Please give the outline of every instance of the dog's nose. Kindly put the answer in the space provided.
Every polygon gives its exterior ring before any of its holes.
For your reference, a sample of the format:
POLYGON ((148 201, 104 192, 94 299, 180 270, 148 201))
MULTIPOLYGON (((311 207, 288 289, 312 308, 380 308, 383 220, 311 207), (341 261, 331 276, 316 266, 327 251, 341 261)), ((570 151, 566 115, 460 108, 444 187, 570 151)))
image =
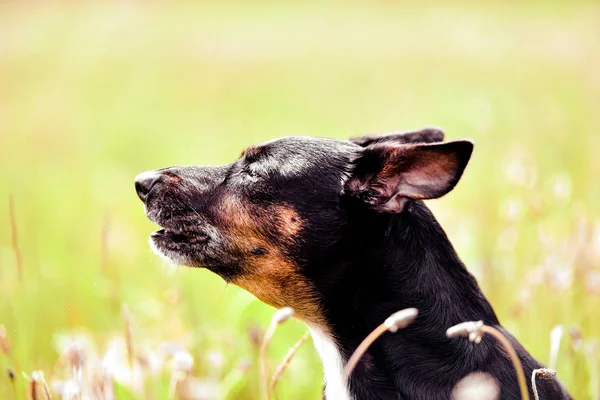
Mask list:
POLYGON ((156 171, 147 171, 137 175, 135 178, 135 188, 138 196, 145 204, 148 194, 156 184, 159 180, 161 174, 156 171))

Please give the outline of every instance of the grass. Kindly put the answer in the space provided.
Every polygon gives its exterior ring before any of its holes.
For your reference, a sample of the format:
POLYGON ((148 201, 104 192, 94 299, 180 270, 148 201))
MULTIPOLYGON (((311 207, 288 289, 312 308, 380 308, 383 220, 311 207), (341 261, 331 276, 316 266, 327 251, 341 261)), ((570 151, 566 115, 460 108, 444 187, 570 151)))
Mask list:
POLYGON ((418 315, 418 310, 415 308, 408 308, 396 312, 389 317, 364 338, 349 358, 344 368, 344 376, 347 382, 351 376, 354 369, 360 360, 374 342, 386 332, 396 333, 399 330, 404 328, 413 322, 418 315))
MULTIPOLYGON (((332 3, 156 4, 137 3, 64 5, 3 3, 0 9, 0 214, 5 222, 0 230, 0 319, 10 341, 10 357, 0 356, 1 371, 14 368, 18 393, 24 394, 28 386, 20 372, 44 371, 47 382, 66 377, 56 349, 75 332, 90 340, 96 353, 103 353, 113 338, 123 336, 122 306, 128 306, 133 349, 141 353, 169 341, 179 341, 194 358, 194 375, 219 386, 228 398, 258 398, 255 328, 267 326, 273 310, 206 271, 181 268, 171 275, 150 252, 145 239, 154 226, 146 220, 131 183, 137 172, 175 164, 218 164, 232 161, 246 145, 283 135, 303 134, 344 138, 360 134, 431 125, 443 126, 449 138, 470 138, 476 141, 474 157, 457 189, 444 198, 430 203, 468 267, 475 274, 505 326, 540 360, 548 362, 549 332, 555 325, 564 324, 567 334, 558 358, 557 375, 577 399, 598 398, 598 340, 600 336, 600 160, 598 156, 600 107, 600 7, 595 2, 545 2, 532 5, 467 1, 453 4, 332 3), (253 364, 245 370, 238 367, 247 361, 253 364)), ((276 388, 279 399, 304 399, 320 397, 321 366, 313 349, 303 346, 276 388)), ((293 320, 280 327, 269 352, 278 361, 306 328, 293 320)), ((160 372, 148 392, 158 399, 168 395, 170 376, 160 372)), ((7 372, 0 375, 0 399, 15 396, 7 372)), ((115 387, 119 398, 140 398, 123 385, 115 387)))
MULTIPOLYGON (((520 390, 520 400, 529 400, 530 398, 523 367, 518 355, 510 341, 499 329, 486 325, 481 321, 466 321, 458 324, 449 328, 446 332, 447 337, 452 338, 461 336, 468 337, 469 341, 479 344, 482 340, 484 335, 489 335, 499 342, 512 362, 520 390)), ((537 394, 536 387, 533 385, 533 391, 537 400, 537 394)))

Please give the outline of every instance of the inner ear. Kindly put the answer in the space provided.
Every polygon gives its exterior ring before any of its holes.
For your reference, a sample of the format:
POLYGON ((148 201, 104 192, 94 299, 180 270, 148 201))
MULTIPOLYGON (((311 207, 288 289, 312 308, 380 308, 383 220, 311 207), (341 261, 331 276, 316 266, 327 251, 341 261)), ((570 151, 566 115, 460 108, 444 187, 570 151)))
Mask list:
POLYGON ((346 194, 357 198, 376 211, 385 212, 402 212, 407 199, 430 199, 440 197, 452 190, 459 180, 470 158, 473 148, 473 143, 465 140, 432 144, 401 145, 382 143, 372 145, 365 148, 362 154, 356 161, 352 177, 347 181, 345 189, 346 194))
POLYGON ((442 142, 444 138, 444 132, 440 128, 432 127, 426 127, 420 129, 387 133, 376 135, 367 135, 359 137, 351 138, 350 141, 363 147, 366 147, 374 144, 387 142, 388 143, 402 144, 417 143, 429 143, 442 142))

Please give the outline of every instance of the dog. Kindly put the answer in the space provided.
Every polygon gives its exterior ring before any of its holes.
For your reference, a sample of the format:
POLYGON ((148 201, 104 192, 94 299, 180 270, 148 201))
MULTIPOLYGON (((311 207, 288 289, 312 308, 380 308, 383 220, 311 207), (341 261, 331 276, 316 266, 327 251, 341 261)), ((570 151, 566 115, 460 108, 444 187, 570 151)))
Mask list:
MULTIPOLYGON (((444 133, 435 127, 345 140, 309 137, 285 137, 247 148, 233 164, 209 167, 172 167, 142 173, 135 178, 135 189, 145 205, 147 217, 163 229, 151 234, 150 245, 157 254, 173 264, 204 268, 243 288, 273 307, 293 307, 296 316, 308 325, 325 370, 325 396, 327 400, 390 399, 451 399, 452 390, 460 379, 476 371, 492 374, 500 386, 500 399, 520 399, 519 389, 509 357, 495 340, 486 336, 478 345, 461 338, 446 338, 446 329, 460 322, 479 320, 502 331, 514 345, 527 376, 542 366, 501 326, 492 307, 459 258, 447 236, 422 200, 438 198, 451 191, 460 179, 473 151, 473 143, 466 140, 444 142, 444 133), (395 334, 384 334, 362 358, 348 381, 342 371, 351 354, 369 333, 395 311, 410 307, 418 308, 419 316, 410 326, 395 334)), ((542 400, 571 398, 559 381, 545 381, 538 387, 542 400)))

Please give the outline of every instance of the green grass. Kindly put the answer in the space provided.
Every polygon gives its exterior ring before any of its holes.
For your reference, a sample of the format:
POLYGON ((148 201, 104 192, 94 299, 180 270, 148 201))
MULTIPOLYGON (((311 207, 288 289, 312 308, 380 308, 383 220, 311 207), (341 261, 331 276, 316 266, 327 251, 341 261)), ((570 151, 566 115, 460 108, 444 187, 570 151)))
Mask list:
MULTIPOLYGON (((232 161, 246 145, 284 135, 319 135, 339 138, 428 125, 442 126, 450 138, 472 138, 477 142, 473 159, 457 189, 442 200, 430 202, 465 263, 477 277, 504 324, 540 361, 548 362, 549 330, 558 323, 581 330, 583 345, 566 340, 559 356, 558 375, 577 399, 597 398, 600 325, 600 74, 600 7, 594 3, 546 2, 528 6, 503 3, 388 4, 370 3, 198 5, 134 4, 63 6, 3 4, 0 8, 0 172, 0 320, 8 332, 13 360, 0 355, 0 399, 13 396, 5 368, 16 368, 19 393, 26 391, 20 372, 42 369, 48 380, 65 377, 55 346, 62 336, 80 332, 91 337, 100 354, 111 338, 123 336, 122 304, 131 310, 135 347, 141 352, 169 339, 183 341, 196 360, 194 375, 228 383, 229 398, 256 398, 258 393, 256 364, 238 382, 230 372, 243 360, 255 361, 255 351, 248 338, 249 326, 266 326, 273 310, 208 272, 181 268, 171 275, 149 250, 145 239, 154 226, 146 220, 131 181, 137 172, 175 164, 217 164, 232 161), (20 252, 23 256, 23 276, 19 281, 11 240, 8 195, 14 195, 20 252), (223 366, 214 363, 215 354, 222 356, 223 366)), ((304 345, 278 387, 279 399, 319 399, 322 370, 312 346, 304 345)), ((280 359, 306 329, 296 320, 282 326, 273 343, 273 360, 280 359)), ((165 398, 169 382, 168 374, 161 372, 143 398, 165 398)), ((118 398, 136 398, 132 391, 123 387, 118 398)))

